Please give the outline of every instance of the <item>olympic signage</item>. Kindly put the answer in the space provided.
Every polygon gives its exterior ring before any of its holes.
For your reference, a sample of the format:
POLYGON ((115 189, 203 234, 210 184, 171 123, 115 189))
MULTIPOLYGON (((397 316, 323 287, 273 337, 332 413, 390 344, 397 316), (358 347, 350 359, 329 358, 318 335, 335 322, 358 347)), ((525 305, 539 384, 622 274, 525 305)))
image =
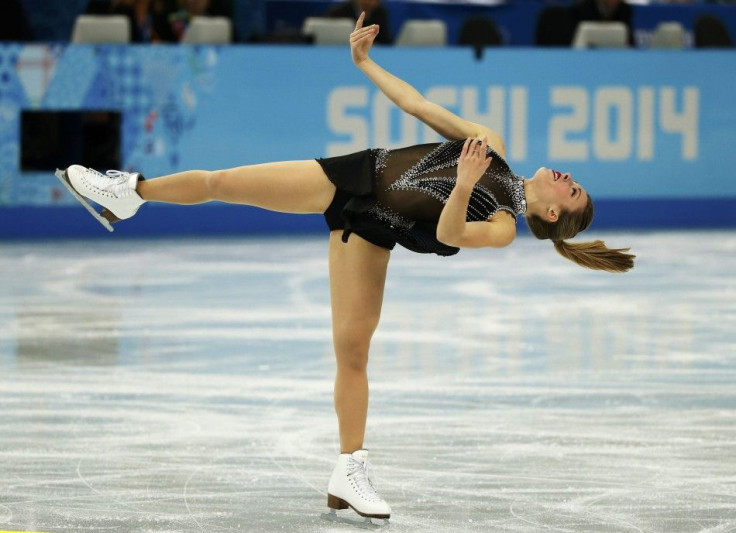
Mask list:
MULTIPOLYGON (((547 158, 552 161, 650 161, 656 158, 654 148, 657 136, 676 135, 680 142, 680 158, 687 161, 696 160, 698 156, 699 88, 690 86, 680 88, 672 86, 632 88, 614 85, 589 88, 577 86, 549 86, 551 114, 547 129, 547 158), (681 109, 675 104, 678 99, 682 102, 681 109), (582 138, 573 140, 579 134, 582 138)), ((397 138, 392 138, 392 117, 396 109, 383 94, 364 86, 336 87, 328 94, 327 123, 331 133, 348 137, 349 141, 329 141, 326 148, 327 155, 339 155, 371 146, 392 147, 440 140, 437 134, 409 116, 398 117, 399 131, 397 138), (367 116, 359 111, 370 108, 367 116)), ((485 89, 485 113, 479 109, 480 91, 478 87, 429 87, 425 94, 427 99, 453 110, 466 119, 489 126, 506 137, 510 160, 525 161, 528 156, 529 128, 529 89, 525 86, 490 86, 485 89)))
MULTIPOLYGON (((447 50, 445 63, 423 51, 406 52, 393 50, 376 54, 376 61, 414 85, 425 97, 474 122, 485 124, 500 132, 506 140, 507 157, 513 168, 523 174, 532 174, 539 165, 553 165, 575 173, 602 198, 671 198, 736 196, 736 183, 728 169, 736 163, 736 153, 730 148, 736 141, 736 54, 715 52, 587 51, 489 50, 481 63, 465 57, 460 50, 447 50)), ((341 84, 331 88, 326 96, 327 154, 334 155, 371 146, 395 146, 439 140, 436 134, 415 120, 402 114, 368 82, 341 84)))
MULTIPOLYGON (((191 168, 220 168, 267 161, 309 158, 341 154, 370 147, 394 147, 440 140, 438 135, 412 117, 400 112, 352 63, 347 47, 236 46, 232 47, 176 46, 0 45, 0 95, 0 206, 71 205, 51 173, 20 167, 24 157, 22 116, 35 111, 106 110, 118 115, 120 166, 154 176, 191 168)), ((410 83, 427 98, 472 121, 488 125, 505 136, 508 161, 517 173, 530 176, 541 164, 572 172, 598 199, 732 199, 736 204, 736 53, 719 51, 700 51, 488 49, 479 62, 467 48, 419 49, 380 47, 372 51, 373 58, 386 69, 410 83)))

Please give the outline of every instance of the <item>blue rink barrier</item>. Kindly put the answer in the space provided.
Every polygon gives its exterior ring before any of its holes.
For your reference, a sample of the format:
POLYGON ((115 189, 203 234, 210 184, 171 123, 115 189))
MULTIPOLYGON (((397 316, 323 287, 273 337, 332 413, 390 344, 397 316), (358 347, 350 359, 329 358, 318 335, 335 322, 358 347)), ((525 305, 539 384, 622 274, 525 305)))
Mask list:
MULTIPOLYGON (((20 168, 25 152, 21 142, 22 119, 36 112, 107 111, 120 115, 120 167, 153 177, 192 168, 216 169, 263 162, 337 155, 374 147, 392 148, 441 139, 418 121, 400 112, 352 64, 344 47, 275 47, 31 45, 0 45, 0 238, 90 235, 101 229, 78 205, 48 170, 20 168)), ((410 82, 429 99, 465 117, 501 132, 506 140, 508 162, 517 173, 530 177, 540 165, 571 172, 589 191, 597 203, 596 228, 736 227, 736 55, 732 52, 671 52, 490 49, 479 62, 468 49, 380 49, 372 53, 378 63, 410 82)), ((182 209, 146 205, 145 214, 120 227, 121 235, 294 233, 320 231, 322 222, 228 206, 204 206, 182 209)), ((61 130, 61 139, 73 139, 79 134, 61 130)))
MULTIPOLYGON (((114 224, 113 236, 157 237, 222 235, 227 236, 250 235, 274 236, 283 235, 311 235, 329 231, 321 215, 289 215, 261 210, 252 207, 209 204, 196 206, 144 206, 134 218, 114 224)), ((105 237, 111 234, 80 206, 79 209, 68 207, 41 208, 37 207, 19 207, 0 210, 0 238, 79 237, 105 237)))

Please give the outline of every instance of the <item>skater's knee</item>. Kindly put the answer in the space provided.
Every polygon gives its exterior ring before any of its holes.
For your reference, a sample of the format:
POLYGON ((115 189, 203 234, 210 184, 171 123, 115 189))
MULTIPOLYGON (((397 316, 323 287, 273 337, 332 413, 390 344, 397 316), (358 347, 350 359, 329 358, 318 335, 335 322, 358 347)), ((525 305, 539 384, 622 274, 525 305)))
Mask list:
POLYGON ((337 365, 339 371, 345 371, 355 373, 361 373, 367 371, 368 359, 368 353, 367 350, 364 352, 337 351, 337 365))
POLYGON ((209 197, 213 200, 223 199, 224 195, 225 187, 227 179, 226 171, 222 170, 217 170, 215 171, 206 171, 204 178, 209 197))
POLYGON ((366 370, 368 364, 370 343, 371 334, 362 334, 359 332, 353 332, 350 334, 343 335, 335 340, 335 351, 337 360, 338 368, 344 370, 362 372, 366 370))
POLYGON ((367 314, 358 318, 351 316, 339 316, 333 323, 333 341, 339 369, 365 372, 368 362, 370 345, 372 337, 378 325, 379 316, 367 314))

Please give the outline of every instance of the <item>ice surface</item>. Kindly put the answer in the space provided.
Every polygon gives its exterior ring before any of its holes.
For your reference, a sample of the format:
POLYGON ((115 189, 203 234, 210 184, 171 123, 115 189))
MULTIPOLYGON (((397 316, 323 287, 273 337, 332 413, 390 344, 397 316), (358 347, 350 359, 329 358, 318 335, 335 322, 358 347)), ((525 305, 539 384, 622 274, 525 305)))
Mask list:
MULTIPOLYGON (((391 532, 726 532, 736 530, 736 233, 730 232, 606 234, 610 245, 631 245, 639 257, 636 270, 624 275, 588 272, 558 257, 548 243, 524 239, 501 251, 464 251, 455 258, 424 257, 397 250, 391 261, 382 321, 373 343, 370 368, 371 400, 367 441, 380 490, 393 509, 391 532)), ((0 529, 57 532, 265 532, 351 531, 350 526, 325 522, 326 485, 339 449, 331 398, 333 371, 325 239, 133 241, 112 237, 102 240, 0 244, 0 529)))

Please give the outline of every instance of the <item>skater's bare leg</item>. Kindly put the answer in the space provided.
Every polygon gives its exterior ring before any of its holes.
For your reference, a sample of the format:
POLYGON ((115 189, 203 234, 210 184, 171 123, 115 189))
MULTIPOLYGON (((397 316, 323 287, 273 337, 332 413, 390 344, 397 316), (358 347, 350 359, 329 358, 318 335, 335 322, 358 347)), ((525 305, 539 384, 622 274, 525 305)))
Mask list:
POLYGON ((336 187, 331 183, 318 163, 313 160, 305 160, 251 165, 213 171, 191 170, 140 182, 136 190, 144 200, 179 204, 197 204, 215 200, 224 202, 251 205, 271 210, 292 213, 323 213, 332 201, 336 187))
POLYGON ((342 231, 333 231, 330 236, 329 257, 329 269, 332 309, 333 339, 337 362, 337 369, 334 393, 335 409, 338 417, 341 453, 351 453, 363 447, 369 397, 367 371, 370 340, 379 323, 387 268, 390 252, 368 242, 354 234, 350 236, 348 243, 343 243, 341 239, 342 231))

